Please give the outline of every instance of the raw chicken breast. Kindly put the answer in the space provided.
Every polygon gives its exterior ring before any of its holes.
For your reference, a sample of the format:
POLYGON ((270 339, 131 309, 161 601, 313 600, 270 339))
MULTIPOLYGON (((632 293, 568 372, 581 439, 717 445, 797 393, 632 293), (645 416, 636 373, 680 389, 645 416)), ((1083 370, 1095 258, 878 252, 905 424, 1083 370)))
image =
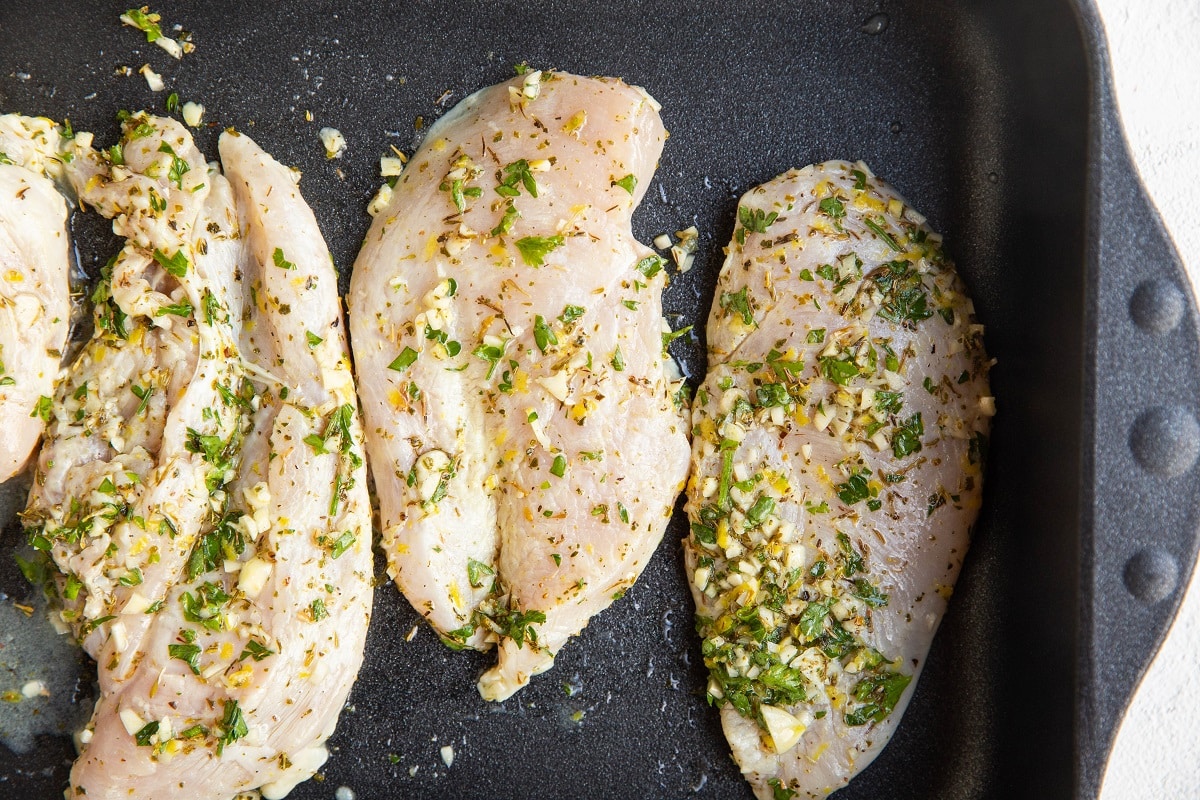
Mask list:
POLYGON ((562 645, 634 583, 660 540, 687 472, 687 443, 679 389, 664 373, 661 302, 663 261, 631 237, 630 216, 649 184, 666 135, 654 102, 644 91, 612 79, 589 79, 561 73, 532 72, 469 96, 432 128, 396 183, 390 202, 375 219, 353 272, 349 301, 354 349, 390 573, 409 600, 450 646, 483 649, 499 644, 499 664, 479 681, 483 697, 501 701, 550 666, 562 645))
POLYGON ((961 566, 981 501, 983 463, 994 404, 987 386, 988 362, 971 300, 925 220, 861 163, 830 162, 787 173, 744 195, 707 329, 710 369, 693 406, 693 470, 686 504, 692 528, 684 546, 713 704, 717 705, 735 759, 760 798, 825 797, 868 765, 890 738, 907 704, 961 566))
POLYGON ((50 413, 49 404, 68 334, 70 313, 69 282, 70 269, 66 203, 44 172, 59 165, 51 160, 63 144, 57 126, 47 119, 0 115, 0 430, 0 483, 21 470, 42 433, 50 413))
POLYGON ((266 798, 281 797, 319 768, 327 756, 322 743, 332 732, 362 659, 372 594, 370 516, 359 425, 333 266, 313 216, 296 188, 296 176, 238 133, 224 133, 219 144, 227 175, 207 164, 180 123, 139 114, 126 121, 120 148, 78 156, 67 169, 82 202, 109 216, 127 245, 107 267, 94 295, 96 331, 58 389, 25 520, 32 544, 53 558, 59 614, 99 664, 100 697, 81 744, 68 795, 92 798, 227 798, 259 787, 266 798))

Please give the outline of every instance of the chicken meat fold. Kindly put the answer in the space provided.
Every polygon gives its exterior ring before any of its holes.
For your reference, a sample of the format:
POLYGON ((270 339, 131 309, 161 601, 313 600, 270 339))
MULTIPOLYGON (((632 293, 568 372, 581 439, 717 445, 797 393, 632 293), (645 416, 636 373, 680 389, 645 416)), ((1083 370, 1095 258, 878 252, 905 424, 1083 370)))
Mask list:
POLYGON ((249 789, 277 799, 316 771, 362 659, 372 594, 371 524, 360 429, 333 264, 312 213, 299 193, 294 173, 273 160, 248 138, 228 131, 219 140, 225 174, 205 161, 182 124, 138 114, 125 122, 121 148, 79 155, 67 167, 81 201, 111 218, 126 247, 106 267, 94 295, 96 331, 58 388, 25 519, 32 545, 48 555, 57 569, 49 586, 65 622, 98 664, 100 695, 71 775, 69 796, 96 798, 230 798, 249 789))
POLYGON ((982 474, 994 401, 989 392, 983 333, 963 284, 924 219, 864 165, 834 161, 787 173, 743 196, 708 324, 709 372, 693 404, 693 467, 686 504, 692 530, 684 545, 712 702, 717 705, 735 759, 760 798, 827 796, 867 766, 887 743, 907 704, 959 571, 981 503, 982 474))
POLYGON ((686 476, 688 448, 678 383, 667 377, 662 335, 663 260, 632 238, 630 216, 649 184, 666 135, 653 100, 642 90, 613 79, 589 79, 561 73, 531 72, 468 97, 431 128, 377 216, 354 268, 349 302, 352 336, 389 571, 411 603, 453 648, 499 649, 499 663, 479 680, 486 699, 503 700, 550 666, 563 644, 635 582, 660 540, 686 476))
POLYGON ((22 470, 43 431, 68 334, 70 314, 69 249, 67 230, 67 205, 47 173, 53 174, 60 166, 54 158, 63 144, 58 127, 49 120, 9 114, 0 116, 0 430, 0 483, 22 470))

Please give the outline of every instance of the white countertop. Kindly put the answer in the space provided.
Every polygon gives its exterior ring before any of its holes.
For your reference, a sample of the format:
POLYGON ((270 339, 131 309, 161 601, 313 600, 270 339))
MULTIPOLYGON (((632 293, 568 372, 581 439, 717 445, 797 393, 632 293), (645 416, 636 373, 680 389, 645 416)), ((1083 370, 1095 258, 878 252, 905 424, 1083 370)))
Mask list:
MULTIPOLYGON (((1195 0, 1095 0, 1107 32, 1118 106, 1138 170, 1173 239, 1194 286, 1200 285, 1200 228, 1196 212, 1200 207, 1200 43, 1200 3, 1195 0)), ((1101 791, 1102 800, 1200 798, 1200 739, 1194 731, 1200 714, 1200 582, 1193 575, 1178 616, 1148 672, 1121 727, 1101 791)))

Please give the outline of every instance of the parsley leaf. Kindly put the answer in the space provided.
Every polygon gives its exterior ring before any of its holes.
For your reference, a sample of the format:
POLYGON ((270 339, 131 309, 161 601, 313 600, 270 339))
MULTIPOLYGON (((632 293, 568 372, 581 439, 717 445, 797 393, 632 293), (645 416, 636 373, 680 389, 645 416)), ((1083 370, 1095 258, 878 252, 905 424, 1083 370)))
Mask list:
POLYGON ((158 732, 160 725, 160 721, 153 721, 148 723, 140 729, 134 734, 134 738, 138 746, 151 746, 151 740, 158 732))
POLYGON ((761 209, 742 206, 738 210, 738 216, 739 220, 746 230, 755 233, 765 233, 778 217, 778 212, 767 213, 761 209))
POLYGON ((248 728, 241 710, 236 700, 225 700, 224 705, 224 711, 221 723, 222 735, 218 738, 217 749, 218 756, 222 755, 224 747, 248 735, 248 728))
POLYGON ((820 358, 819 362, 822 375, 829 380, 839 385, 847 385, 852 379, 860 374, 857 365, 850 359, 840 359, 830 356, 820 358))
POLYGON ((902 458, 914 452, 919 452, 922 448, 921 437, 924 433, 921 413, 917 412, 910 417, 900 426, 896 428, 892 441, 892 448, 895 458, 902 458))
POLYGON ((819 204, 819 208, 820 212, 833 219, 840 229, 840 220, 844 218, 846 213, 842 202, 837 196, 831 196, 822 200, 819 204))
POLYGON ((740 314, 742 324, 749 326, 755 324, 748 296, 748 287, 744 287, 736 293, 730 292, 723 292, 719 300, 721 308, 726 312, 726 316, 732 313, 740 314))
POLYGON ((200 675, 199 662, 199 657, 201 653, 201 646, 193 644, 172 644, 168 646, 168 654, 171 659, 177 659, 183 661, 191 670, 196 675, 200 675))
POLYGON ((878 588, 864 579, 857 579, 854 583, 854 588, 850 594, 862 600, 872 607, 882 607, 887 605, 889 601, 889 596, 879 591, 878 588))
POLYGON ((273 256, 273 262, 275 266, 284 269, 292 270, 296 269, 296 265, 286 259, 283 250, 278 247, 274 249, 273 256))
POLYGON ((406 346, 403 350, 389 365, 389 369, 399 372, 403 372, 409 368, 418 358, 418 353, 413 348, 406 346))
POLYGON ((494 569, 490 566, 482 562, 469 558, 467 563, 468 581, 473 588, 479 588, 483 586, 484 577, 494 575, 494 569))
POLYGON ((564 325, 568 325, 583 316, 585 312, 584 307, 573 305, 566 305, 558 318, 564 325))
POLYGON ((854 688, 853 696, 863 704, 846 714, 845 720, 848 726, 861 726, 873 721, 881 722, 887 718, 912 680, 912 676, 891 672, 886 672, 862 679, 854 688))
POLYGON ((558 339, 542 315, 536 315, 534 325, 534 335, 535 343, 540 351, 544 354, 549 346, 558 344, 558 339))
POLYGON ((188 317, 193 313, 193 308, 190 302, 186 298, 175 304, 161 306, 155 313, 155 317, 161 317, 169 314, 184 317, 188 317))
POLYGON ((869 473, 859 472, 851 476, 846 482, 838 484, 834 487, 839 497, 843 503, 850 505, 869 498, 871 494, 867 478, 869 473))
POLYGON ((554 250, 563 245, 564 239, 560 234, 548 237, 529 236, 518 239, 515 243, 526 265, 538 267, 543 265, 545 257, 554 250))
POLYGON ((629 174, 618 180, 613 181, 611 185, 620 187, 626 191, 631 195, 633 195, 637 182, 636 176, 629 174))
POLYGON ((181 277, 185 276, 190 262, 184 254, 182 250, 177 251, 174 255, 168 258, 161 250, 155 249, 153 252, 153 258, 158 263, 170 274, 176 277, 181 277))
POLYGON ((50 397, 42 395, 38 398, 29 416, 32 418, 39 418, 46 423, 50 422, 52 410, 52 401, 50 397))
POLYGON ((521 159, 507 165, 501 170, 499 178, 500 183, 494 190, 503 197, 517 197, 520 193, 518 183, 534 198, 538 197, 537 185, 530 170, 529 164, 526 159, 521 159))
POLYGON ((520 214, 511 200, 507 204, 504 214, 498 223, 490 232, 490 236, 499 236, 509 232, 513 224, 520 214))
POLYGON ((636 263, 635 269, 640 272, 645 278, 651 278, 659 272, 667 262, 666 260, 656 254, 645 257, 636 263))

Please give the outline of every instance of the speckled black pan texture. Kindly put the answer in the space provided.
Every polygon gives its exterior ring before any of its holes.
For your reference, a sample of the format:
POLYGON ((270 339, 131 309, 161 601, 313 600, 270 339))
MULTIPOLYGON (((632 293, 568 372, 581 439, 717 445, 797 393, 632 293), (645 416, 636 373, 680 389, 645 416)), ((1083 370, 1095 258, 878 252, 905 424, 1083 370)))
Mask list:
MULTIPOLYGON (((0 110, 69 119, 105 144, 115 141, 117 109, 163 111, 168 91, 208 108, 198 142, 211 158, 220 129, 235 126, 305 174, 301 185, 335 256, 344 286, 369 221, 364 207, 378 185, 378 158, 391 144, 411 154, 429 123, 467 94, 511 75, 514 63, 623 77, 655 95, 671 135, 652 187, 633 221, 641 240, 697 224, 702 243, 692 271, 674 277, 665 301, 675 324, 695 324, 699 339, 673 346, 694 379, 704 371, 703 328, 739 194, 787 169, 831 158, 863 159, 929 217, 968 281, 997 366, 991 374, 998 406, 983 513, 959 583, 911 706, 891 745, 838 799, 1093 797, 1118 717, 1168 624, 1194 557, 1198 520, 1196 397, 1200 394, 1195 311, 1176 257, 1130 167, 1112 102, 1100 26, 1088 0, 824 0, 764 2, 332 2, 159 2, 154 9, 193 32, 197 51, 178 62, 117 20, 125 5, 84 0, 47 3, 0 0, 0 110), (317 131, 336 126, 349 142, 344 159, 326 162, 317 131), (122 77, 114 70, 148 63, 165 76, 167 92, 152 94, 141 76, 122 77)), ((563 650, 554 669, 502 705, 483 703, 474 682, 492 656, 450 652, 389 583, 378 587, 365 665, 334 738, 322 781, 300 785, 293 798, 331 798, 345 785, 362 798, 749 798, 751 793, 728 754, 715 709, 709 709, 679 545, 685 521, 679 514, 638 585, 563 650), (438 749, 454 746, 454 766, 446 768, 438 749)), ((74 753, 67 737, 43 736, 33 753, 17 756, 0 744, 0 798, 59 798, 74 753)), ((93 276, 118 245, 95 215, 75 215, 73 226, 82 267, 93 276)), ((10 603, 30 595, 9 555, 22 537, 14 518, 4 527, 0 587, 10 603)))

